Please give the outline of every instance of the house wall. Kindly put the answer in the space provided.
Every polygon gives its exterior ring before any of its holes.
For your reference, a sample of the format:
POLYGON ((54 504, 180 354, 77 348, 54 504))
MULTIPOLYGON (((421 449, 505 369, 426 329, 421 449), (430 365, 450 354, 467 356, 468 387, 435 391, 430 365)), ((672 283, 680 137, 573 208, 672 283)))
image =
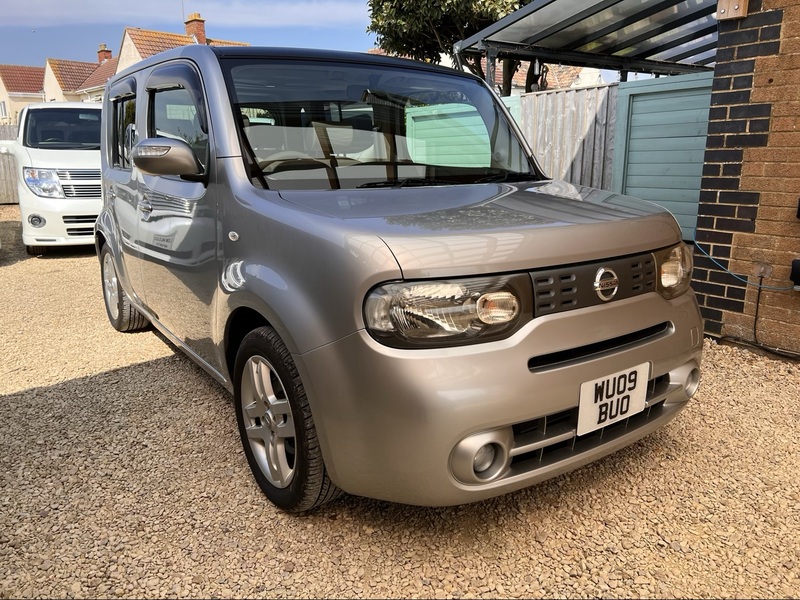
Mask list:
POLYGON ((699 211, 693 288, 698 292, 707 334, 735 338, 800 353, 800 292, 792 291, 789 277, 792 260, 800 258, 800 219, 797 212, 800 187, 800 47, 800 0, 750 0, 747 18, 719 21, 719 37, 699 211))
POLYGON ((61 102, 65 101, 72 102, 79 102, 87 100, 85 94, 75 93, 70 93, 63 91, 48 61, 45 67, 45 71, 43 87, 45 101, 50 102, 61 102))
POLYGON ((49 64, 46 64, 43 87, 44 93, 44 101, 50 102, 53 101, 64 101, 64 95, 58 82, 49 64))
POLYGON ((120 49, 118 63, 116 72, 119 73, 136 63, 142 60, 141 56, 129 36, 126 31, 120 49))
MULTIPOLYGON (((21 110, 30 103, 41 101, 41 94, 32 95, 16 93, 10 95, 1 78, 0 80, 0 102, 5 102, 7 116, 3 119, 0 115, 0 125, 16 125, 18 122, 18 116, 21 110)), ((0 139, 8 139, 1 137, 0 139)))
POLYGON ((11 110, 11 104, 9 95, 2 79, 0 79, 0 103, 4 103, 5 113, 5 117, 2 111, 0 111, 0 125, 11 123, 13 120, 13 114, 11 110))

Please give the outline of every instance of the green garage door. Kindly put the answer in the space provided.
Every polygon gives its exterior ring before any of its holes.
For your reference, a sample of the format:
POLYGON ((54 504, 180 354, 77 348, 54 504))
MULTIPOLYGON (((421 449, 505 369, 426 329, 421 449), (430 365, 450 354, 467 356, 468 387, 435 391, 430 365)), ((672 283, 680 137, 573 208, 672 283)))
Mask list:
POLYGON ((679 222, 685 240, 693 240, 696 223, 706 141, 713 72, 660 78, 620 84, 617 105, 617 123, 615 147, 613 190, 655 202, 671 211, 679 222))

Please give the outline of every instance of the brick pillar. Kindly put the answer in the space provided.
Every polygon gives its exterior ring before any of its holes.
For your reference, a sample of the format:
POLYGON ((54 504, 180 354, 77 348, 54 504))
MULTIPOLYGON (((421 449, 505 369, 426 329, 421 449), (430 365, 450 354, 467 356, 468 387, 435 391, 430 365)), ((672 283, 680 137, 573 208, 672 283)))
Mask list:
POLYGON ((719 36, 697 227, 693 287, 698 294, 707 334, 733 337, 800 352, 800 296, 797 292, 762 289, 760 296, 754 284, 759 282, 758 265, 762 263, 772 268, 772 275, 763 279, 762 285, 781 289, 790 286, 788 276, 792 258, 800 255, 800 220, 794 218, 800 190, 800 140, 797 91, 800 80, 800 0, 751 0, 746 18, 719 21, 719 36), (759 320, 755 323, 757 299, 759 320))

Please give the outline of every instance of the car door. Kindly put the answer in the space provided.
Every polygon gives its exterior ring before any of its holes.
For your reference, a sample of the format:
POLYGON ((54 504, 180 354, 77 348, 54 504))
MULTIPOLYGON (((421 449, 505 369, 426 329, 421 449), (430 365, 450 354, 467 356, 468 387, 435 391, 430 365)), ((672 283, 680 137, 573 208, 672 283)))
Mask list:
POLYGON ((142 251, 141 274, 144 301, 148 309, 162 325, 183 342, 203 360, 214 366, 214 349, 210 329, 213 296, 217 286, 217 244, 216 223, 217 213, 216 196, 209 187, 213 162, 205 97, 199 72, 190 62, 178 61, 154 68, 146 79, 146 138, 169 138, 183 140, 193 149, 204 172, 197 176, 159 176, 141 172, 137 192, 138 228, 137 239, 142 251))

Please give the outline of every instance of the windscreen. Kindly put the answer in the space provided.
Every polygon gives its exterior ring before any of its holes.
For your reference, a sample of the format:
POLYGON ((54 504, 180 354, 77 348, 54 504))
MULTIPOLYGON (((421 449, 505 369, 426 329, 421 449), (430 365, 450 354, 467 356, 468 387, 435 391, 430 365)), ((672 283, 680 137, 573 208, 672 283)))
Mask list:
POLYGON ((491 92, 481 82, 467 77, 411 68, 331 62, 232 59, 223 61, 235 112, 258 180, 272 189, 327 189, 451 185, 536 178, 531 162, 491 92))
POLYGON ((75 149, 96 150, 100 149, 100 125, 101 109, 57 108, 30 109, 26 122, 23 138, 23 145, 30 148, 47 149, 75 149))

